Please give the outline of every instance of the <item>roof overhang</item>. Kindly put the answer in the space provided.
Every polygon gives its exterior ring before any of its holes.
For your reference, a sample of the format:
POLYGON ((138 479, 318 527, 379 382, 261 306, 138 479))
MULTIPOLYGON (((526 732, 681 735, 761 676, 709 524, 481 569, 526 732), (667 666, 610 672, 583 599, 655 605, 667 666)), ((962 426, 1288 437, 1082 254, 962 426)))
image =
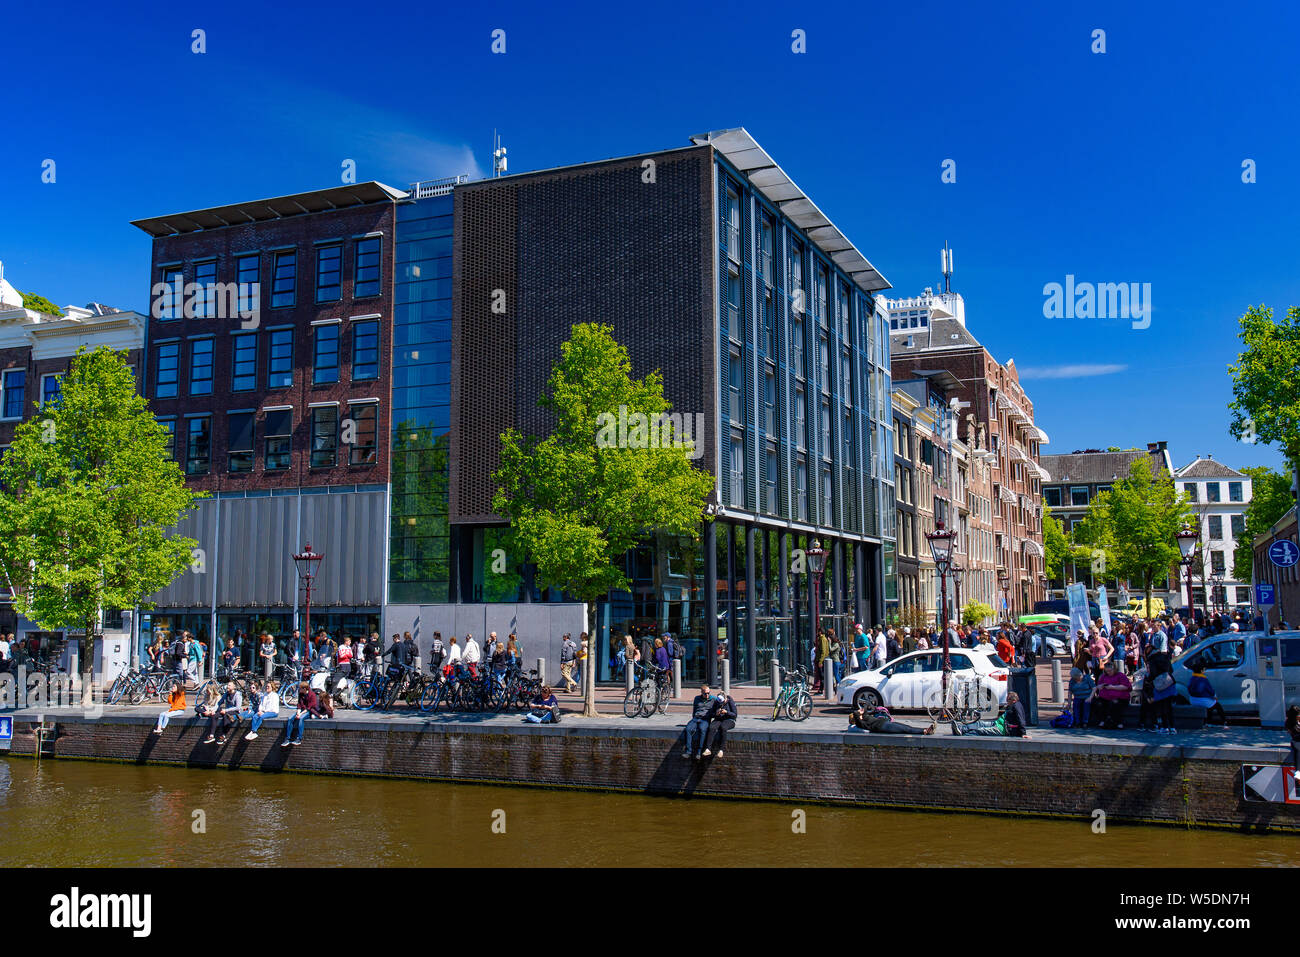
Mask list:
POLYGON ((890 284, 816 205, 771 158, 744 128, 708 132, 691 137, 695 145, 711 145, 748 178, 751 184, 799 228, 842 270, 864 291, 871 292, 891 288, 890 284))
POLYGON ((1040 444, 1047 444, 1051 442, 1047 434, 1042 428, 1035 426, 1040 444))
POLYGON ((946 369, 917 369, 907 372, 909 377, 925 379, 942 391, 946 392, 959 390, 962 382, 950 371, 946 369))
POLYGON ((295 216, 360 206, 381 202, 394 202, 408 198, 407 193, 374 181, 230 205, 136 220, 131 223, 155 238, 187 234, 209 229, 289 218, 295 216))

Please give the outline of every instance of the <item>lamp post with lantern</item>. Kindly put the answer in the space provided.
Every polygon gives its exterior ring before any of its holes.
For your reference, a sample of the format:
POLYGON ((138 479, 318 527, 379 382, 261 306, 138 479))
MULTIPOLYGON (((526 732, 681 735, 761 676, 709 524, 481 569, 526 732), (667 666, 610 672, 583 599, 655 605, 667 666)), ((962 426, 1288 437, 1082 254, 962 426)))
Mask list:
POLYGON ((964 624, 962 613, 961 592, 961 587, 963 579, 964 567, 960 565, 953 565, 951 571, 954 583, 954 607, 955 613, 952 617, 956 619, 959 624, 964 624))
MULTIPOLYGON (((298 575, 302 582, 305 590, 305 621, 303 630, 309 643, 311 642, 310 619, 311 603, 314 583, 320 563, 324 557, 323 553, 314 552, 309 542, 303 553, 292 555, 298 575)), ((299 656, 300 666, 307 663, 302 657, 301 638, 300 646, 296 651, 299 656)))
MULTIPOLYGON (((1185 524, 1175 537, 1182 557, 1180 563, 1185 569, 1188 591, 1188 609, 1189 617, 1195 624, 1195 612, 1193 588, 1192 567, 1194 559, 1195 547, 1199 537, 1198 532, 1185 524)), ((1148 616, 1150 618, 1150 608, 1146 608, 1148 616)))
POLYGON ((818 640, 819 630, 820 588, 821 578, 825 568, 826 551, 822 548, 819 539, 813 539, 805 554, 812 585, 813 613, 812 619, 814 651, 813 657, 814 663, 816 658, 816 644, 818 640))
POLYGON ((1009 590, 1010 578, 1005 567, 1000 567, 997 572, 999 584, 1003 593, 1003 620, 1009 624, 1011 617, 1011 611, 1009 603, 1009 590))
MULTIPOLYGON (((946 614, 947 606, 947 578, 950 568, 952 543, 954 534, 951 530, 945 529, 943 521, 938 520, 934 532, 925 533, 941 582, 941 608, 946 614)), ((947 694, 951 669, 950 658, 950 646, 948 622, 945 620, 940 622, 943 655, 942 688, 941 707, 946 709, 948 698, 947 694)))

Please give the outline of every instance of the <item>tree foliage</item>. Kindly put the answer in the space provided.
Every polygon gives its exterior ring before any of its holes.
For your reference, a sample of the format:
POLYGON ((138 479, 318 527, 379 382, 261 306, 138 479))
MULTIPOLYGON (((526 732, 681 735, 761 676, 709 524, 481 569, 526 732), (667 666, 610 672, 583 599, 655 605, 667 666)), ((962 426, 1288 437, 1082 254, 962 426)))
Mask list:
POLYGON ((1071 549, 1069 540, 1059 519, 1052 515, 1050 507, 1044 506, 1043 525, 1044 564, 1045 574, 1050 578, 1055 578, 1061 571, 1063 564, 1070 557, 1071 549))
POLYGON ((1292 506, 1291 484, 1287 477, 1268 467, 1260 466, 1240 469, 1252 479, 1251 501, 1247 504, 1244 519, 1244 534, 1237 538, 1233 559, 1232 577, 1237 581, 1248 582, 1253 581, 1253 543, 1256 536, 1266 533, 1292 506))
POLYGON ((0 568, 12 589, 16 610, 48 630, 84 629, 89 643, 102 608, 152 607, 146 597, 168 585, 192 560, 193 539, 167 534, 197 497, 186 488, 180 467, 166 453, 168 434, 149 411, 123 354, 102 346, 94 351, 80 350, 62 380, 59 400, 17 427, 13 443, 0 462, 0 568))
POLYGON ((34 293, 20 292, 24 308, 61 318, 64 314, 60 308, 44 297, 34 293))
MULTIPOLYGON (((663 378, 657 371, 634 381, 628 351, 614 339, 611 327, 599 324, 576 324, 563 346, 539 405, 554 414, 554 428, 547 438, 523 435, 513 428, 503 435, 493 509, 510 520, 519 546, 536 566, 538 585, 557 587, 588 603, 589 631, 594 638, 594 603, 613 589, 629 588, 620 559, 649 533, 696 537, 713 476, 691 465, 689 446, 631 447, 630 441, 607 445, 596 442, 603 415, 643 414, 653 419, 671 410, 663 394, 663 378)), ((587 713, 592 713, 589 682, 587 713)))
POLYGON ((975 626, 986 619, 991 618, 995 610, 987 604, 976 600, 971 600, 965 604, 961 611, 962 622, 967 626, 975 626))
POLYGON ((1289 307, 1285 319, 1275 321, 1271 307, 1250 307, 1239 319, 1239 337, 1244 347, 1236 364, 1228 366, 1233 378, 1233 401, 1228 405, 1232 416, 1230 431, 1234 437, 1247 441, 1259 440, 1278 446, 1293 470, 1300 464, 1300 307, 1289 307))

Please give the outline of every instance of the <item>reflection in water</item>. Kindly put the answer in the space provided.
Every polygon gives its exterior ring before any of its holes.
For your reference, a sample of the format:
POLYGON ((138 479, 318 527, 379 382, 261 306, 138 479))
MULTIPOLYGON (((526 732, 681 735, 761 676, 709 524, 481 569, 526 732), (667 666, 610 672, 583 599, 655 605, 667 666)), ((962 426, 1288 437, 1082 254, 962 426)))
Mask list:
POLYGON ((743 866, 906 865, 985 866, 1150 865, 1213 867, 1291 865, 1300 862, 1300 835, 1262 835, 1118 825, 1093 835, 1089 822, 1046 821, 973 814, 938 814, 805 805, 807 833, 793 834, 790 821, 797 804, 652 797, 621 794, 98 763, 0 758, 0 866, 318 865, 323 866, 699 865, 701 858, 743 866), (492 833, 493 813, 505 811, 506 833, 492 833), (205 833, 193 833, 196 811, 203 811, 205 833))

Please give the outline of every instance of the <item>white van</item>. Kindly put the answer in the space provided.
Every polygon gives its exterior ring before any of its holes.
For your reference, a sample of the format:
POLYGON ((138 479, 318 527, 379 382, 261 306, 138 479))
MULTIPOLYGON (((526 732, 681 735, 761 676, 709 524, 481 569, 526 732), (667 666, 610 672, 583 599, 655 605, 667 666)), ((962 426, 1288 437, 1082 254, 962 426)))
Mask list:
MULTIPOLYGON (((1198 666, 1214 688, 1218 700, 1227 714, 1258 714, 1258 704, 1253 700, 1243 703, 1243 692, 1247 686, 1244 679, 1256 679, 1259 674, 1255 639, 1265 636, 1264 632, 1251 631, 1247 632, 1226 632, 1201 641, 1191 646, 1171 663, 1178 688, 1178 700, 1184 704, 1189 698, 1187 686, 1198 666)), ((1300 704, 1300 631, 1280 631, 1273 636, 1280 640, 1286 704, 1300 704)))

